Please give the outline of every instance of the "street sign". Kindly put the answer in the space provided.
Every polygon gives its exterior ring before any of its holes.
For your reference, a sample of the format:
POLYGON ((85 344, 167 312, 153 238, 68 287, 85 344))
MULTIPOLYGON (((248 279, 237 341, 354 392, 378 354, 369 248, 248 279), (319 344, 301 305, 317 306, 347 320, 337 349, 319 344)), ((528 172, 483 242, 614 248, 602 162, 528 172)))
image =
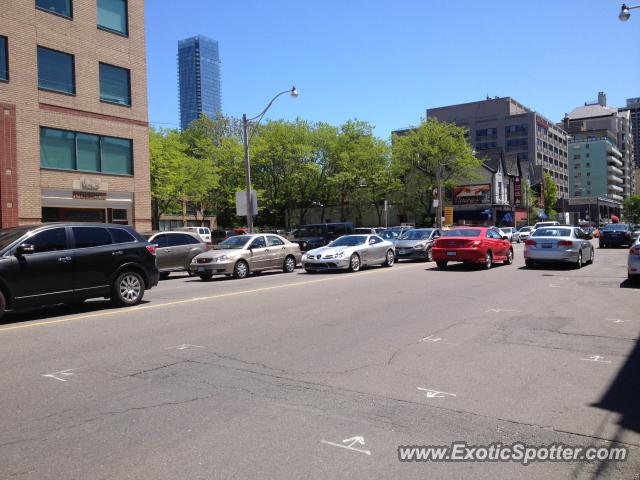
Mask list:
MULTIPOLYGON (((246 190, 238 191, 235 198, 236 202, 236 216, 247 216, 246 199, 246 190)), ((252 190, 251 196, 252 198, 252 215, 257 215, 258 213, 257 194, 255 190, 252 190)))
POLYGON ((453 225, 454 222, 453 217, 453 207, 444 207, 444 224, 447 225, 453 225))
POLYGON ((433 201, 433 207, 436 208, 439 206, 439 201, 436 197, 433 201))

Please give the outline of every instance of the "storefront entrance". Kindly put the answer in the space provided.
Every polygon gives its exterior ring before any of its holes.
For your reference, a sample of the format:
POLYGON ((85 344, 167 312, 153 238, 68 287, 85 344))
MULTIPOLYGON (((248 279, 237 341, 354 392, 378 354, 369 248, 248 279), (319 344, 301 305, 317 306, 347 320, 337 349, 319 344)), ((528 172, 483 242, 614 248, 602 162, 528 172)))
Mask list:
POLYGON ((101 208, 97 209, 85 208, 72 208, 50 207, 42 207, 42 222, 90 222, 105 223, 128 224, 127 211, 126 209, 101 208))

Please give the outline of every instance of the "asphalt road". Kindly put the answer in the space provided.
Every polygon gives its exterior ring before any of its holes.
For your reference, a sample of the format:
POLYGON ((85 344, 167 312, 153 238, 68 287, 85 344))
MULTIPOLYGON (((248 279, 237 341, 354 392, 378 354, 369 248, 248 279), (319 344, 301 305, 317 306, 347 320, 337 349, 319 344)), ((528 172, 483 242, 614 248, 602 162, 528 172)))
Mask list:
POLYGON ((456 265, 443 272, 426 263, 402 263, 389 269, 371 268, 361 272, 311 275, 304 272, 265 274, 239 281, 222 278, 206 282, 184 276, 172 277, 147 293, 143 306, 129 309, 114 309, 97 300, 75 310, 59 307, 8 315, 0 326, 0 412, 0 479, 247 479, 406 478, 543 479, 598 478, 637 479, 640 472, 639 291, 626 283, 626 249, 596 250, 595 264, 579 270, 567 268, 523 269, 522 245, 516 245, 516 263, 483 271, 456 265), (630 448, 627 462, 557 463, 407 463, 398 461, 398 445, 445 445, 462 440, 471 445, 521 442, 534 445, 616 445, 630 448))

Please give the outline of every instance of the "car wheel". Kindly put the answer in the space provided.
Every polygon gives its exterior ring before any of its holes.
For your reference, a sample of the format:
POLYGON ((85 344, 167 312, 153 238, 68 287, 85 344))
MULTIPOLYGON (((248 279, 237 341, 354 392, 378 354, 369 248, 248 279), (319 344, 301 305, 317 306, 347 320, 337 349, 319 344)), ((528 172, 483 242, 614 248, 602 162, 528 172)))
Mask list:
POLYGON ((234 272, 233 274, 234 278, 239 279, 243 279, 247 277, 249 273, 249 268, 247 263, 243 260, 239 260, 235 265, 234 268, 234 272))
POLYGON ((193 261, 193 259, 198 255, 193 255, 195 256, 190 257, 187 262, 185 268, 186 271, 190 277, 196 276, 195 275, 195 274, 190 268, 190 266, 193 261))
POLYGON ((383 267, 390 267, 394 264, 395 260, 395 255, 393 251, 392 250, 388 250, 385 261, 382 264, 383 267))
POLYGON ((170 272, 160 272, 160 280, 165 280, 169 278, 170 274, 170 272))
POLYGON ((431 262, 433 261, 433 257, 432 250, 431 248, 428 248, 426 254, 426 260, 427 262, 431 262))
POLYGON ((593 264, 594 260, 595 252, 594 253, 594 248, 591 248, 591 252, 589 262, 588 260, 588 264, 593 264))
POLYGON ((447 262, 445 261, 437 261, 436 264, 438 269, 441 270, 445 270, 447 267, 447 262))
POLYGON ((533 260, 526 259, 525 262, 525 267, 528 268, 533 268, 535 264, 533 260))
POLYGON ((492 265, 493 259, 491 251, 487 251, 484 261, 483 266, 484 269, 487 270, 491 269, 492 265))
POLYGON ((133 306, 139 304, 143 297, 145 289, 144 281, 139 273, 132 271, 126 271, 118 276, 113 285, 111 298, 112 302, 118 306, 133 306))
POLYGON ((507 258, 504 262, 507 265, 511 265, 513 262, 514 253, 512 248, 510 248, 508 253, 507 258))
POLYGON ((209 281, 212 279, 213 275, 210 273, 204 273, 198 275, 202 281, 209 281))
POLYGON ((578 256, 577 263, 576 261, 575 267, 576 269, 580 269, 582 266, 582 252, 580 249, 578 256))
POLYGON ((349 266, 349 271, 355 272, 359 271, 361 267, 361 263, 360 258, 358 254, 355 253, 351 255, 349 266))
POLYGON ((295 271, 296 266, 296 262, 294 257, 292 256, 287 256, 284 262, 283 269, 284 273, 291 273, 295 271))

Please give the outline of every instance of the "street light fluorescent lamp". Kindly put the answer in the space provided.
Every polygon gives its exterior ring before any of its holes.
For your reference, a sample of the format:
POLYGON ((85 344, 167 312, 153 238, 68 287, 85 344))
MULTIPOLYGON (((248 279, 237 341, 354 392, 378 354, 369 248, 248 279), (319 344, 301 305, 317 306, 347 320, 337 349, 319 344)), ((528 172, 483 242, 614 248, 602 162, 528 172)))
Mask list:
POLYGON ((628 21, 631 15, 630 10, 640 8, 640 5, 636 6, 632 6, 630 7, 623 3, 618 17, 620 21, 624 22, 628 21))

